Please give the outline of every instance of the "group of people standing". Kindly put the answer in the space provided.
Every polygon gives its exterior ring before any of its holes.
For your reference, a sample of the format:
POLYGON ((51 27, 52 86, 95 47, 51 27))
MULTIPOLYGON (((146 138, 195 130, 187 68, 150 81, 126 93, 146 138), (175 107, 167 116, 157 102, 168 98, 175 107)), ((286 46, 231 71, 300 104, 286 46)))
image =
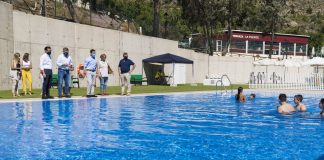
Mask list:
MULTIPOLYGON (((90 56, 86 58, 85 62, 84 63, 84 74, 87 78, 87 97, 97 97, 94 93, 94 89, 96 77, 100 77, 100 91, 101 95, 107 95, 106 90, 107 89, 108 75, 109 73, 113 73, 113 71, 108 63, 107 64, 106 58, 107 58, 106 54, 101 54, 100 56, 100 60, 98 63, 96 60, 96 52, 93 48, 90 51, 90 56)), ((118 70, 121 81, 121 95, 128 95, 129 96, 131 92, 131 86, 130 82, 131 74, 134 70, 136 66, 134 62, 132 60, 128 59, 128 53, 124 52, 126 53, 123 53, 123 59, 119 61, 118 70), (127 93, 125 94, 125 89, 127 86, 127 93)))
POLYGON ((19 92, 18 91, 19 86, 19 82, 22 78, 23 94, 25 95, 29 94, 30 96, 32 93, 32 73, 31 75, 32 64, 31 60, 29 58, 29 53, 25 53, 23 56, 22 61, 20 59, 20 53, 15 53, 13 59, 11 63, 10 78, 12 81, 12 93, 13 97, 20 96, 19 92), (27 85, 28 87, 28 93, 27 90, 27 85))
MULTIPOLYGON (((83 65, 83 74, 87 79, 87 97, 96 97, 94 90, 96 78, 100 78, 100 91, 101 95, 107 95, 107 89, 108 75, 113 73, 111 67, 106 60, 107 58, 106 54, 101 54, 99 62, 96 59, 96 51, 91 48, 89 57, 87 57, 83 65)), ((22 62, 20 60, 20 53, 15 53, 11 64, 10 77, 12 81, 12 93, 13 97, 20 96, 18 90, 19 86, 18 85, 20 80, 22 79, 23 87, 23 95, 32 95, 32 76, 31 71, 32 67, 32 63, 29 57, 31 55, 27 53, 24 54, 22 62), (27 83, 28 89, 28 93, 26 85, 27 83)), ((70 90, 71 71, 75 70, 74 69, 72 58, 69 53, 69 49, 66 47, 63 48, 63 53, 59 55, 56 62, 58 69, 58 97, 60 98, 64 97, 69 98, 71 97, 70 90)), ((42 81, 42 99, 52 99, 53 97, 50 93, 53 71, 52 57, 51 56, 52 50, 50 46, 46 46, 44 49, 44 53, 40 58, 40 74, 42 81)), ((123 53, 123 59, 119 63, 118 70, 121 81, 121 95, 130 95, 131 89, 130 80, 131 74, 134 70, 136 66, 134 62, 128 58, 128 53, 123 53), (127 91, 125 94, 125 89, 127 86, 127 91)))

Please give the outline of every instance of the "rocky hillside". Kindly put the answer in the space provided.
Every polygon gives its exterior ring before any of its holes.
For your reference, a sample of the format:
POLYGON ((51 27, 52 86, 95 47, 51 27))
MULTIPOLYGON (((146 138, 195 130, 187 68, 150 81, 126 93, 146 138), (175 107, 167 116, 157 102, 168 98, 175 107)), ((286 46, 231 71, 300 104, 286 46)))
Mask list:
POLYGON ((300 33, 304 34, 311 33, 323 33, 324 35, 324 0, 288 0, 287 3, 288 7, 286 11, 287 13, 286 17, 285 17, 287 21, 287 28, 283 31, 294 33, 300 33))
MULTIPOLYGON (((106 28, 125 31, 125 32, 129 32, 138 33, 138 29, 135 24, 131 22, 129 23, 117 15, 111 15, 107 12, 92 12, 90 13, 86 6, 83 6, 75 4, 74 6, 77 16, 78 21, 83 24, 87 24, 96 26, 106 28)), ((48 17, 60 19, 70 21, 72 20, 70 13, 67 6, 57 0, 56 5, 54 0, 46 0, 46 16, 48 17)), ((41 15, 42 11, 42 5, 41 0, 15 0, 11 2, 13 5, 14 9, 28 13, 37 15, 41 15)), ((2 0, 9 2, 11 0, 2 0)))

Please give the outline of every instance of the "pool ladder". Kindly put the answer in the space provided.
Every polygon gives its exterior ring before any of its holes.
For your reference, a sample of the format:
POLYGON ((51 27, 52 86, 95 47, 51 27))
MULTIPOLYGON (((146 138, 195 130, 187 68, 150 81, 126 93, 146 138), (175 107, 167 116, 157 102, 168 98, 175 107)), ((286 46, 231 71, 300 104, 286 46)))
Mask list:
POLYGON ((229 78, 225 73, 224 75, 222 75, 220 79, 216 81, 216 92, 218 89, 218 87, 222 87, 220 88, 222 89, 227 93, 228 90, 227 89, 225 85, 224 84, 223 80, 226 78, 228 80, 230 89, 231 89, 232 94, 233 92, 233 87, 231 82, 229 78))

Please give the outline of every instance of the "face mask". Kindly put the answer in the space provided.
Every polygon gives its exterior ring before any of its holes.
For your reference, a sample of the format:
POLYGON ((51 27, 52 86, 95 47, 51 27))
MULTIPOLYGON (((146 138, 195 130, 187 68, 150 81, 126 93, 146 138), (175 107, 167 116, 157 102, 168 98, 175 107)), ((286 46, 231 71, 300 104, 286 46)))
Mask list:
POLYGON ((95 51, 94 53, 93 51, 91 54, 91 57, 95 59, 96 55, 95 51))
POLYGON ((124 56, 124 59, 128 59, 128 56, 124 56))
POLYGON ((51 55, 51 51, 49 51, 46 53, 50 56, 51 55))
POLYGON ((63 53, 65 57, 68 57, 69 52, 68 54, 68 52, 65 52, 63 53))

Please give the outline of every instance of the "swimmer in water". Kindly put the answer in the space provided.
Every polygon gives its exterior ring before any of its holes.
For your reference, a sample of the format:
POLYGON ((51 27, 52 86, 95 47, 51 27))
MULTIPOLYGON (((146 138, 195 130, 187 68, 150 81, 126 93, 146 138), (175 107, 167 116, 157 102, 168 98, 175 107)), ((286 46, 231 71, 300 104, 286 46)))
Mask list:
POLYGON ((277 109, 278 113, 285 114, 289 114, 295 111, 295 108, 291 105, 286 103, 287 99, 287 98, 286 94, 280 94, 279 97, 279 101, 280 105, 277 109))
POLYGON ((250 99, 253 100, 256 98, 256 94, 252 93, 250 95, 250 99))
POLYGON ((245 102, 246 101, 246 97, 243 93, 243 89, 244 88, 240 87, 238 88, 238 92, 235 96, 236 100, 240 102, 245 102))
POLYGON ((324 119, 324 98, 323 98, 320 100, 319 107, 321 110, 320 114, 324 119))
POLYGON ((294 103, 296 104, 295 109, 298 111, 302 112, 306 112, 307 109, 305 105, 302 103, 303 97, 302 95, 295 95, 294 98, 294 103))

